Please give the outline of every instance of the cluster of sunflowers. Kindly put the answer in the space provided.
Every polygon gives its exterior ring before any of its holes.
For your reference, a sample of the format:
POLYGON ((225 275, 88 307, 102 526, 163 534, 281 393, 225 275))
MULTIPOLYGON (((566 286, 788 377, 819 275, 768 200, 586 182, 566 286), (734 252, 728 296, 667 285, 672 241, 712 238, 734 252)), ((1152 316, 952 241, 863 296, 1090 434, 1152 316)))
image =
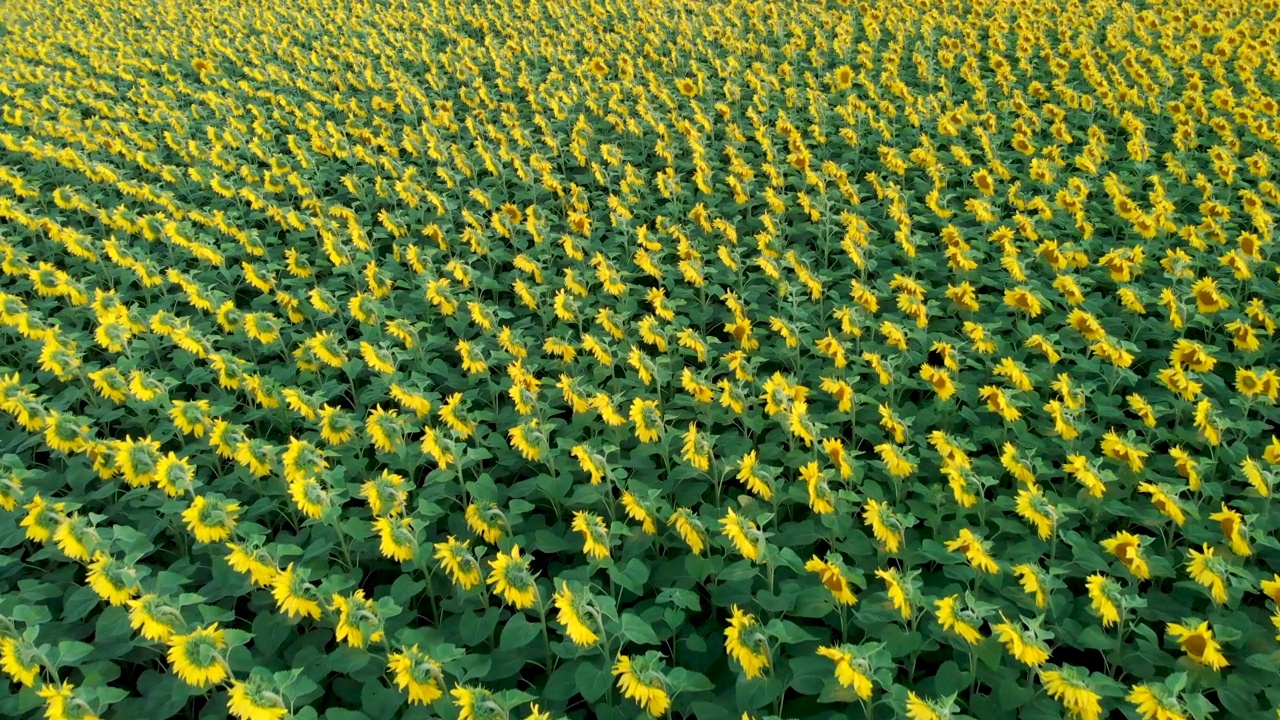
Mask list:
POLYGON ((0 550, 0 715, 65 720, 231 716, 240 720, 601 717, 1208 720, 1280 717, 1280 515, 1269 510, 1280 473, 1277 265, 1271 260, 1280 150, 1280 9, 1275 0, 813 2, 655 0, 286 0, 282 2, 38 2, 3 5, 0 63, 0 550))

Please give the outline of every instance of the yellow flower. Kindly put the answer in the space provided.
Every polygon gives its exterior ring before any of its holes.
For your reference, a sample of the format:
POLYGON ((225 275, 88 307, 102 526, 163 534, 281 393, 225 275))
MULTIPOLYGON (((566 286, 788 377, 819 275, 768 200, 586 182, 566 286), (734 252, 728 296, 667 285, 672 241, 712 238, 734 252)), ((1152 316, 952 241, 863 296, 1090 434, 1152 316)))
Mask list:
POLYGON ((272 593, 279 609, 287 614, 291 619, 295 617, 308 617, 317 621, 321 615, 321 607, 316 596, 315 588, 296 573, 294 569, 294 564, 290 563, 286 569, 277 573, 272 583, 272 593))
POLYGON ((1179 526, 1184 524, 1186 518, 1180 504, 1174 495, 1170 494, 1166 486, 1153 484, 1148 482, 1143 482, 1138 485, 1138 490, 1151 496, 1153 504, 1161 514, 1171 519, 1179 526))
POLYGON ((590 558, 596 560, 602 560, 609 557, 609 533, 602 517, 583 511, 575 511, 571 528, 582 535, 584 544, 583 551, 590 558))
POLYGON ((407 692, 410 704, 430 705, 443 696, 443 689, 444 680, 440 664, 424 653, 420 651, 418 645, 391 653, 388 657, 388 670, 399 688, 407 692))
POLYGON ((1194 492, 1199 490, 1201 486, 1201 478, 1199 474, 1197 462, 1179 444, 1168 449, 1169 456, 1174 459, 1176 469, 1181 476, 1187 479, 1190 489, 1194 492))
POLYGON ((887 592, 893 607, 898 611, 904 619, 910 619, 913 614, 908 587, 904 586, 905 579, 897 568, 877 569, 875 575, 885 582, 887 592))
POLYGON ((1043 608, 1047 605, 1047 593, 1041 570, 1035 566, 1028 564, 1020 564, 1013 567, 1013 571, 1018 577, 1020 585, 1026 594, 1033 596, 1036 607, 1043 608))
POLYGON ((1049 658, 1049 650, 1035 635, 1024 628, 1022 622, 1015 624, 1005 619, 1002 613, 1002 622, 991 627, 995 636, 1015 659, 1024 664, 1034 668, 1044 664, 1049 658))
POLYGON ((1139 580, 1144 580, 1150 577, 1149 569, 1146 561, 1141 552, 1143 539, 1126 531, 1121 531, 1111 538, 1100 541, 1103 548, 1120 560, 1131 573, 1139 580))
POLYGON ((487 581, 503 599, 517 609, 523 609, 533 606, 537 600, 538 592, 533 573, 529 569, 527 558, 521 557, 519 547, 514 545, 509 553, 498 552, 494 560, 490 562, 491 569, 487 581))
POLYGON ((968 622, 958 614, 957 607, 961 599, 957 593, 934 601, 937 620, 944 630, 953 631, 971 645, 975 645, 983 641, 983 636, 978 628, 968 622))
POLYGON ((352 647, 363 648, 370 642, 378 642, 383 639, 382 620, 378 617, 374 603, 365 598, 363 590, 358 589, 350 596, 344 597, 336 593, 332 595, 332 609, 338 612, 339 616, 336 629, 336 637, 339 642, 345 641, 352 647))
POLYGON ((1117 601, 1119 586, 1110 578, 1100 573, 1095 573, 1087 579, 1087 589, 1091 604, 1091 608, 1101 619, 1104 627, 1110 627, 1120 622, 1121 616, 1121 609, 1117 601))
POLYGON ((448 427, 456 433, 460 439, 468 439, 474 432, 477 424, 460 416, 461 406, 463 399, 463 393, 452 393, 439 410, 438 414, 448 427))
POLYGON ((695 555, 700 555, 706 546, 706 535, 702 524, 689 508, 677 508, 667 520, 667 525, 675 528, 679 536, 690 548, 695 555))
POLYGON ((857 603, 857 597, 853 591, 851 582, 845 575, 843 564, 837 555, 835 561, 830 554, 827 560, 821 560, 815 554, 804 566, 805 571, 817 574, 820 581, 838 603, 851 606, 857 603))
POLYGON ((906 704, 906 715, 909 720, 948 720, 951 716, 950 705, 945 706, 939 701, 927 700, 919 696, 913 691, 909 691, 906 704))
POLYGON ((848 479, 852 477, 853 473, 853 468, 846 453, 843 441, 839 438, 827 438, 822 441, 822 448, 827 457, 838 473, 841 479, 848 479))
POLYGON ((1108 430, 1103 439, 1101 445, 1102 453, 1108 457, 1127 463, 1132 472, 1137 473, 1143 469, 1145 459, 1149 453, 1121 439, 1114 430, 1108 430))
POLYGON ((377 518, 372 525, 379 535, 379 549, 382 556, 397 562, 405 562, 413 559, 416 554, 417 544, 412 521, 408 516, 389 516, 377 518))
POLYGON ((148 640, 166 643, 174 632, 173 621, 181 621, 180 612, 163 598, 151 592, 128 602, 130 626, 148 640))
POLYGON ((250 579, 253 584, 264 588, 272 586, 279 572, 274 562, 260 550, 249 549, 234 543, 229 543, 225 545, 230 551, 226 559, 231 568, 238 573, 250 575, 250 579))
POLYGON ((215 543, 222 542, 230 538, 240 511, 239 503, 226 501, 218 496, 197 495, 181 515, 189 531, 200 543, 215 543))
POLYGON ((630 491, 624 491, 621 500, 624 510, 629 518, 641 524, 642 531, 648 534, 656 534, 657 529, 656 520, 650 510, 630 491))
POLYGON ((1233 553, 1242 556, 1249 556, 1252 551, 1246 533, 1243 516, 1238 512, 1230 508, 1224 503, 1221 510, 1210 515, 1208 519, 1219 522, 1224 538, 1229 542, 1233 553))
POLYGON ((682 442, 682 458, 694 468, 705 473, 710 469, 711 453, 711 442, 705 433, 699 431, 696 422, 691 422, 682 442))
POLYGON ((805 482, 809 498, 808 503, 810 508, 817 514, 830 514, 835 512, 835 495, 831 490, 827 481, 829 473, 821 468, 817 461, 810 461, 800 468, 800 476, 805 482))
POLYGON ((882 503, 874 499, 868 499, 864 506, 862 516, 866 525, 870 527, 876 540, 884 547, 885 551, 892 554, 897 552, 903 539, 901 523, 887 503, 882 503))
POLYGON ((203 436, 210 424, 211 405, 208 400, 201 399, 189 402, 178 400, 174 400, 169 411, 170 418, 183 434, 199 438, 203 436))
POLYGON ((1207 621, 1202 621, 1194 628, 1170 622, 1166 626, 1166 630, 1179 644, 1182 649, 1192 660, 1215 670, 1219 670, 1229 665, 1221 651, 1221 646, 1213 639, 1213 633, 1207 621))
POLYGON ((934 367, 926 363, 920 367, 920 376, 923 381, 930 384, 939 399, 944 401, 950 399, 957 391, 956 386, 952 380, 950 375, 946 370, 934 367))
POLYGON ((493 502, 485 503, 483 509, 480 504, 472 502, 466 509, 464 515, 468 527, 488 543, 496 543, 504 534, 506 527, 506 517, 493 502))
POLYGON ((45 716, 47 720, 99 720, 98 716, 94 715, 86 710, 88 706, 70 683, 60 682, 58 684, 46 683, 37 688, 37 695, 45 700, 45 716))
POLYGON ((171 669, 185 683, 193 687, 200 688, 223 682, 230 674, 223 654, 226 644, 222 631, 214 624, 198 627, 187 635, 174 635, 169 638, 167 656, 171 669))
POLYGON ((227 708, 229 713, 238 720, 283 720, 289 711, 279 694, 268 688, 262 683, 251 678, 248 682, 234 681, 228 692, 227 708))
POLYGON ((625 697, 634 701, 653 717, 659 717, 666 713, 670 705, 670 698, 666 690, 667 682, 661 671, 657 653, 650 652, 638 657, 619 655, 612 669, 612 674, 618 677, 617 685, 625 697))
POLYGON ((433 556, 449 576, 452 582, 460 586, 465 590, 469 590, 479 584, 482 578, 481 569, 470 548, 468 541, 461 541, 450 534, 445 542, 433 545, 435 552, 433 556))
POLYGON ((1128 701, 1134 704, 1138 713, 1143 720, 1186 720, 1187 716, 1183 712, 1182 706, 1175 695, 1166 690, 1163 685, 1148 685, 1144 684, 1131 686, 1131 692, 1125 697, 1128 701))
POLYGON ((590 477, 590 481, 592 485, 598 485, 603 479, 605 475, 605 469, 602 462, 598 460, 599 456, 594 453, 587 445, 580 444, 573 447, 571 451, 571 455, 578 460, 579 464, 583 471, 588 473, 590 477))
POLYGON ((1269 580, 1263 580, 1261 583, 1261 590, 1266 595, 1280 608, 1280 574, 1273 573, 1273 578, 1269 580))
POLYGON ((33 687, 41 669, 40 665, 36 658, 35 648, 25 641, 7 637, 0 640, 0 668, 16 682, 29 687, 33 687))
POLYGON ((53 539, 59 548, 67 557, 80 562, 89 562, 92 548, 99 545, 100 539, 96 531, 89 523, 87 519, 76 514, 62 519, 53 534, 53 539))
POLYGON ((1048 540, 1052 534, 1058 518, 1057 508, 1050 504, 1038 485, 1032 483, 1025 487, 1020 489, 1015 500, 1015 508, 1018 514, 1032 524, 1041 540, 1048 540))
POLYGON ((994 574, 999 572, 1000 568, 989 553, 986 547, 987 543, 969 529, 964 528, 956 539, 946 543, 947 550, 953 552, 958 551, 964 553, 969 564, 975 569, 985 573, 994 574))
POLYGON ((564 626, 571 641, 579 647, 589 647, 599 641, 599 636, 591 627, 593 620, 598 622, 598 615, 594 614, 589 605, 589 596, 573 593, 566 582, 561 581, 559 590, 553 595, 553 603, 557 610, 557 621, 564 626))
POLYGON ((1191 548, 1188 553, 1190 559, 1187 564, 1188 572, 1192 579, 1209 590, 1212 598, 1215 603, 1220 605, 1225 603, 1228 597, 1226 583, 1228 567, 1224 560, 1215 555, 1215 549, 1207 544, 1203 544, 1201 552, 1191 548))
POLYGON ((725 630, 725 650, 743 669, 745 676, 748 680, 760 677, 770 665, 768 638, 763 628, 752 614, 745 613, 736 604, 732 606, 732 614, 729 620, 729 625, 725 630))
POLYGON ((909 476, 915 471, 916 465, 908 460, 898 447, 888 443, 881 443, 874 448, 879 455, 881 460, 885 465, 888 472, 895 477, 902 478, 909 476))
POLYGON ((636 436, 642 442, 647 443, 656 441, 663 430, 662 417, 657 401, 635 398, 630 406, 629 417, 635 425, 636 436))
POLYGON ((137 572, 131 567, 100 551, 95 553, 88 567, 87 581, 92 591, 113 606, 122 606, 138 594, 137 572))
POLYGON ((753 562, 758 562, 766 545, 764 534, 754 522, 747 520, 736 514, 733 508, 728 508, 726 516, 720 520, 723 535, 728 539, 736 550, 745 558, 753 562))
POLYGON ((1057 670, 1041 670, 1039 674, 1041 682, 1045 690, 1051 697, 1060 702, 1067 711, 1069 717, 1078 720, 1100 720, 1102 713, 1099 694, 1090 686, 1085 673, 1071 666, 1063 666, 1057 670))
POLYGON ((1190 288, 1197 307, 1197 311, 1202 314, 1212 314, 1231 306, 1218 290, 1217 281, 1213 278, 1208 277, 1197 279, 1190 288))
POLYGON ((735 478, 744 484, 750 492, 765 501, 770 501, 774 494, 771 479, 759 471, 758 459, 756 450, 752 450, 739 459, 737 472, 735 478))
POLYGON ((818 655, 832 660, 835 664, 834 674, 837 682, 843 687, 852 689, 863 701, 870 700, 873 690, 870 670, 865 659, 858 657, 851 646, 820 646, 817 651, 818 655))

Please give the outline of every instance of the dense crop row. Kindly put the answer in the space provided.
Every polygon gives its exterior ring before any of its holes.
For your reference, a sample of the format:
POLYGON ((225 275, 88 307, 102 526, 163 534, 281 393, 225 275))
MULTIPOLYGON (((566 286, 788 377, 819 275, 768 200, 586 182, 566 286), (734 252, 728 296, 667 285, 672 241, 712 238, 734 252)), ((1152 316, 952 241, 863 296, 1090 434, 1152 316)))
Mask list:
POLYGON ((718 2, 550 0, 247 2, 0 2, 0 453, 0 714, 63 720, 233 716, 242 720, 695 717, 1263 719, 1280 708, 1280 514, 1271 510, 1280 460, 1275 221, 1280 130, 1280 23, 1275 2, 718 2))

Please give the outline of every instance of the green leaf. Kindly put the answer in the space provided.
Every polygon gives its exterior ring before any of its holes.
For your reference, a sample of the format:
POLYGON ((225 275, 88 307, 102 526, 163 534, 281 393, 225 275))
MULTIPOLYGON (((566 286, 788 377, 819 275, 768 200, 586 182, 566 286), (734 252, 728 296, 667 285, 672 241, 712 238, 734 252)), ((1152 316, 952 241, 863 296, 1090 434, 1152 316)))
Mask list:
POLYGON ((516 614, 505 623, 500 636, 499 649, 505 652, 523 650, 542 632, 542 625, 530 621, 522 614, 516 614))
POLYGON ((252 624, 254 636, 254 648, 264 656, 269 657, 274 656, 283 644, 294 632, 294 626, 290 625, 283 617, 275 613, 262 612, 255 615, 252 624))
POLYGON ((585 662, 580 665, 574 675, 578 692, 586 701, 593 702, 599 699, 611 685, 612 678, 609 672, 602 664, 594 662, 585 662))
POLYGON ((650 624, 638 616, 631 613, 623 613, 620 620, 622 634, 628 641, 639 644, 655 645, 659 644, 660 640, 650 624))
POLYGON ((346 645, 341 645, 328 654, 328 668, 335 673, 349 675, 358 671, 368 665, 373 658, 368 651, 351 647, 346 645))
POLYGON ((77 587, 69 593, 63 609, 61 620, 68 623, 73 623, 82 619, 96 606, 99 600, 98 596, 87 585, 77 587))
POLYGON ((392 584, 390 591, 390 597, 397 603, 402 606, 408 605, 412 599, 416 597, 427 585, 424 581, 414 579, 413 575, 407 574, 400 574, 392 584))
POLYGON ((462 613, 459 622, 459 632, 461 641, 466 645, 474 647, 488 642, 498 621, 500 611, 495 608, 487 608, 483 614, 479 614, 469 611, 462 613))
POLYGON ((667 680, 672 688, 677 692, 696 692, 713 690, 715 686, 705 675, 676 666, 666 673, 667 680))
POLYGON ((369 716, 362 712, 358 711, 340 708, 329 708, 322 717, 326 720, 370 720, 369 716))
POLYGON ((639 595, 645 594, 645 584, 649 578, 649 567, 639 559, 634 558, 627 561, 625 565, 621 566, 616 565, 609 567, 608 572, 611 579, 625 589, 639 595))
POLYGON ((94 647, 86 643, 75 641, 64 641, 57 643, 58 654, 57 661, 60 665, 67 666, 75 666, 77 661, 86 657, 94 651, 94 647))

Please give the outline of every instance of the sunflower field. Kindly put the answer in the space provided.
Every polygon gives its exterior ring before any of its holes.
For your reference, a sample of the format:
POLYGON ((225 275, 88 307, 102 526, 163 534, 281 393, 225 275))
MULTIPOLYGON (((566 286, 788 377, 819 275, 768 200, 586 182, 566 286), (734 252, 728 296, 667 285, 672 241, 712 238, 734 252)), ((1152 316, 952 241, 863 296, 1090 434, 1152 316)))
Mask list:
POLYGON ((1280 193, 1280 4, 1275 0, 805 0, 69 0, 0 1, 0 718, 270 720, 751 718, 1263 720, 1280 714, 1280 410, 1280 258, 1272 250, 1280 193))

